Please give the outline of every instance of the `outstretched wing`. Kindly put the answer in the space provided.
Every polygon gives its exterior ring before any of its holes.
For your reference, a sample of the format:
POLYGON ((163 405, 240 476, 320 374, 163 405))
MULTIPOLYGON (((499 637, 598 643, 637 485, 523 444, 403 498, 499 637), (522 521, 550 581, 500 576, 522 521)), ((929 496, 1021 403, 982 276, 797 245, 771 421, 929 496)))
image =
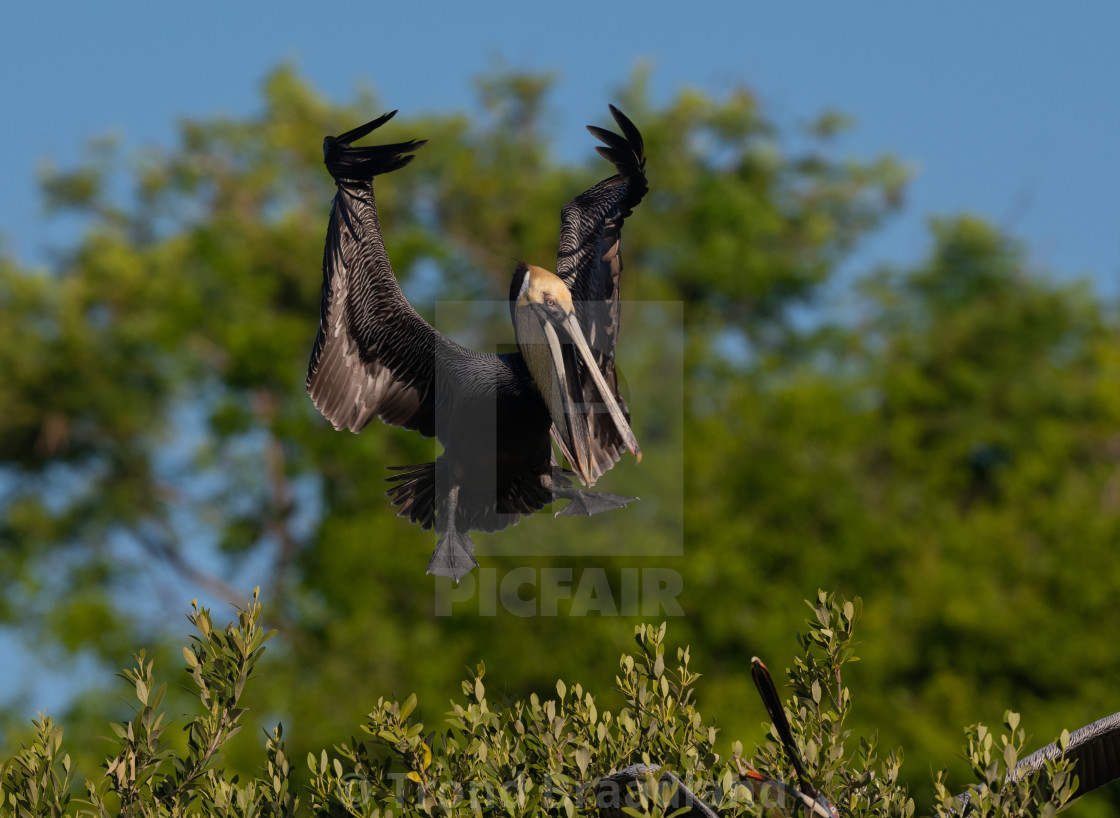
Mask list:
MULTIPOLYGON (((617 173, 576 197, 563 207, 556 273, 570 289, 582 328, 608 386, 629 419, 629 412, 618 390, 615 366, 615 350, 619 329, 619 277, 623 266, 620 250, 622 224, 648 191, 643 143, 640 132, 624 114, 611 104, 610 110, 623 135, 590 125, 588 131, 606 145, 595 148, 600 155, 614 164, 617 173)), ((605 411, 589 414, 594 479, 611 468, 625 450, 614 423, 605 411)), ((590 406, 601 403, 598 391, 588 374, 583 373, 583 402, 590 406)))
MULTIPOLYGON (((1079 782, 1073 797, 1077 798, 1114 781, 1120 777, 1120 713, 1116 713, 1071 733, 1064 755, 1075 762, 1073 771, 1079 782)), ((1029 755, 1017 764, 1015 772, 1017 776, 1029 775, 1041 769, 1047 760, 1062 758, 1062 749, 1056 742, 1029 755)))
POLYGON ((324 250, 320 324, 306 379, 307 390, 319 411, 338 429, 361 430, 375 415, 385 423, 419 431, 427 437, 435 434, 434 403, 435 352, 444 339, 418 315, 405 298, 394 275, 385 250, 374 198, 373 177, 405 167, 424 141, 355 148, 349 144, 373 131, 395 115, 394 111, 342 135, 324 139, 324 163, 337 184, 324 250))

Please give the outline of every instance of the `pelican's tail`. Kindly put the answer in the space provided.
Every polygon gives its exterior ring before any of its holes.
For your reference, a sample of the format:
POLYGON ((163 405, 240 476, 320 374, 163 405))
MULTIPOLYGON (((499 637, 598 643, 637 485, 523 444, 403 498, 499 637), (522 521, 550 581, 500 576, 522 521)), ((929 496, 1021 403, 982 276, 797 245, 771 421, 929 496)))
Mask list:
POLYGON ((424 531, 433 528, 435 516, 435 462, 415 465, 388 467, 392 470, 402 473, 386 478, 386 482, 395 484, 385 492, 390 497, 392 505, 398 507, 398 516, 407 518, 414 523, 419 523, 424 531))
POLYGON ((388 173, 403 167, 413 160, 413 152, 425 145, 427 141, 410 141, 401 143, 353 148, 350 143, 367 135, 395 116, 396 111, 391 111, 374 120, 336 137, 327 136, 323 142, 324 161, 329 172, 336 181, 368 181, 377 175, 388 173))

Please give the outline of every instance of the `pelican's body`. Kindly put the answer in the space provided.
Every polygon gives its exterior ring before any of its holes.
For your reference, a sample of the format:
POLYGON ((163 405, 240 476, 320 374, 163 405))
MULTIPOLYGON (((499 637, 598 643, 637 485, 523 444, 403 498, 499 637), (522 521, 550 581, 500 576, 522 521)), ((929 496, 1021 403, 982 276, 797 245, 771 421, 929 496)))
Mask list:
POLYGON ((338 186, 327 233, 320 327, 307 375, 307 388, 319 411, 337 427, 359 432, 373 417, 438 438, 445 451, 434 463, 399 467, 388 492, 399 514, 441 534, 427 571, 457 579, 476 565, 469 530, 498 531, 559 498, 572 501, 557 514, 591 514, 622 506, 633 499, 576 490, 568 478, 573 472, 589 487, 627 451, 641 457, 614 374, 614 346, 618 331, 619 244, 622 223, 646 192, 641 136, 631 122, 611 107, 625 137, 597 128, 588 129, 608 146, 598 150, 619 172, 572 200, 563 209, 557 273, 521 263, 514 272, 509 301, 519 351, 501 354, 479 353, 452 342, 428 325, 405 299, 390 268, 377 216, 372 179, 406 165, 423 142, 356 148, 349 144, 386 122, 393 113, 324 143, 325 162, 338 186), (549 437, 556 442, 574 472, 559 469, 549 437))

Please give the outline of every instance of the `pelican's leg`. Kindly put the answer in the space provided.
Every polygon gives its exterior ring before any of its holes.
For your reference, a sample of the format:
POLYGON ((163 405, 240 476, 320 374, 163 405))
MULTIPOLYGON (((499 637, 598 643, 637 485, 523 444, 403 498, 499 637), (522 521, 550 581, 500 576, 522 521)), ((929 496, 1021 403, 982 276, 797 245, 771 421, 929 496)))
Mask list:
POLYGON ((560 469, 554 469, 552 487, 554 499, 568 499, 570 503, 553 516, 566 516, 591 515, 623 507, 640 498, 586 491, 575 488, 565 474, 560 469))
POLYGON ((453 485, 448 494, 445 529, 438 542, 427 567, 427 574, 451 577, 456 582, 478 564, 474 556, 474 544, 468 534, 458 532, 456 521, 459 486, 453 485))

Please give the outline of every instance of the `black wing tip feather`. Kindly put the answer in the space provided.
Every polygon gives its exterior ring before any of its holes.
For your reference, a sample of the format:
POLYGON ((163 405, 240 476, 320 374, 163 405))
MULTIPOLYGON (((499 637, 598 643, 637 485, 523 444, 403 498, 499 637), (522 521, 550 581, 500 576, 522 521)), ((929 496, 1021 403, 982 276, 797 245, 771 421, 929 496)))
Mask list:
POLYGON ((639 171, 644 170, 645 161, 644 150, 644 141, 639 130, 629 118, 613 105, 608 105, 612 115, 622 134, 589 124, 586 129, 600 141, 604 142, 607 147, 597 147, 598 153, 616 164, 630 164, 639 171))
POLYGON ((616 107, 612 104, 608 105, 613 117, 627 139, 630 142, 635 146, 638 154, 641 155, 644 149, 644 144, 640 132, 631 120, 616 107))
POLYGON ((324 142, 337 143, 347 147, 353 142, 362 138, 377 129, 390 120, 398 113, 398 110, 392 110, 373 120, 335 137, 327 136, 324 142))
POLYGON ((629 118, 613 105, 609 105, 610 111, 622 134, 592 125, 587 126, 587 130, 604 145, 596 147, 596 151, 605 159, 614 165, 620 177, 627 182, 629 189, 620 207, 625 217, 639 203, 648 189, 645 173, 644 141, 638 129, 629 118))
POLYGON ((375 176, 391 172, 402 168, 414 159, 414 152, 427 144, 427 140, 413 140, 399 143, 353 148, 351 143, 368 135, 394 117, 398 111, 394 110, 336 137, 328 136, 323 142, 324 161, 328 170, 336 180, 369 181, 375 176))

